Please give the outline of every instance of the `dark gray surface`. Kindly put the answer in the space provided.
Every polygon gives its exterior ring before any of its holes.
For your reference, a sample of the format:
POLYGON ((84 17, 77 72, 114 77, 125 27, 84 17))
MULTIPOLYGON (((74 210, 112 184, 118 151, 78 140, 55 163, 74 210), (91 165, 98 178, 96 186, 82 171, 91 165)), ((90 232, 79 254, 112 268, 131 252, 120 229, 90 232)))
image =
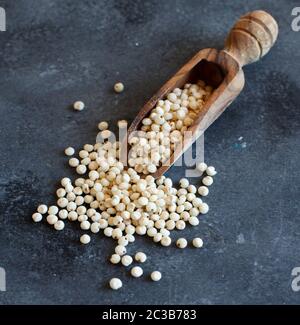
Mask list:
MULTIPOLYGON (((0 133, 0 218, 0 266, 5 268, 7 273, 7 292, 0 292, 0 303, 5 304, 176 304, 243 304, 300 303, 300 294, 291 290, 291 269, 300 264, 299 168, 300 34, 291 30, 291 10, 299 1, 226 1, 226 5, 221 1, 81 1, 27 0, 23 1, 0 1, 7 13, 7 31, 0 34, 0 133), (278 20, 280 32, 276 46, 260 61, 245 68, 246 85, 241 95, 205 134, 205 159, 219 170, 208 200, 212 210, 202 219, 199 228, 185 231, 185 236, 190 240, 197 234, 204 238, 205 248, 201 250, 168 248, 162 248, 142 237, 130 251, 140 248, 150 255, 144 273, 157 269, 162 271, 163 279, 159 284, 150 282, 146 277, 137 280, 130 278, 124 268, 113 266, 106 261, 114 245, 110 239, 95 235, 91 244, 84 247, 78 244, 81 230, 68 224, 64 232, 55 232, 46 225, 31 223, 31 215, 39 202, 54 203, 54 191, 60 178, 64 176, 73 176, 62 150, 69 145, 80 146, 94 141, 97 132, 96 123, 104 119, 114 125, 118 119, 132 119, 142 105, 176 70, 199 49, 207 47, 221 48, 227 31, 239 16, 252 9, 266 9, 278 20), (125 280, 122 291, 114 292, 106 288, 106 281, 116 275, 125 280), (119 79, 125 83, 126 90, 121 96, 112 93, 112 85, 119 79), (88 107, 80 113, 70 110, 70 103, 82 99, 88 107), (242 136, 247 145, 243 149, 237 139, 242 136)), ((184 169, 172 169, 168 174, 177 179, 184 174, 184 169)))

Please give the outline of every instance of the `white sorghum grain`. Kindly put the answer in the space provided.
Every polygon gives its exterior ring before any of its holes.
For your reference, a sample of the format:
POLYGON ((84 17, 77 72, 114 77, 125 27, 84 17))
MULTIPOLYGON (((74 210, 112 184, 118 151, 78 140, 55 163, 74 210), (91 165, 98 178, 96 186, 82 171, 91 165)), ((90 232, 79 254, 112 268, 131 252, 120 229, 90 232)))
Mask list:
POLYGON ((160 280, 162 276, 161 272, 157 271, 153 271, 150 276, 153 281, 155 281, 155 282, 160 280))
POLYGON ((139 235, 144 235, 146 234, 147 230, 146 226, 137 226, 136 229, 136 233, 139 235))
POLYGON ((207 164, 203 162, 202 162, 198 164, 197 165, 198 172, 199 170, 201 173, 205 172, 207 168, 207 164))
POLYGON ((190 216, 193 217, 197 217, 199 214, 199 210, 195 207, 194 207, 190 209, 189 212, 190 216))
POLYGON ((71 193, 72 192, 74 187, 71 185, 71 183, 67 184, 66 183, 65 189, 67 193, 71 193))
POLYGON ((193 216, 189 218, 188 221, 190 225, 195 226, 199 225, 199 219, 197 217, 193 216))
POLYGON ((83 149, 89 152, 92 152, 94 150, 94 146, 90 144, 85 144, 83 149))
POLYGON ((69 202, 67 198, 62 197, 57 200, 57 204, 60 208, 64 208, 68 205, 68 201, 69 202))
POLYGON ((82 101, 77 101, 73 104, 73 108, 78 111, 82 111, 84 109, 85 105, 82 101))
POLYGON ((107 130, 108 128, 108 123, 105 121, 103 121, 98 124, 98 129, 101 131, 107 130))
POLYGON ((75 168, 76 167, 79 165, 79 160, 78 159, 73 157, 74 158, 70 158, 69 160, 69 164, 70 166, 75 168))
POLYGON ((135 255, 135 260, 140 263, 144 263, 147 259, 147 257, 145 253, 141 252, 137 252, 135 255))
POLYGON ((54 228, 59 231, 64 229, 65 225, 63 221, 62 220, 58 220, 54 225, 54 228))
POLYGON ((142 120, 142 125, 140 135, 131 137, 129 141, 132 151, 132 158, 129 163, 137 172, 147 174, 155 172, 158 166, 163 162, 169 159, 176 144, 182 141, 184 133, 192 123, 203 106, 208 96, 212 90, 210 87, 206 87, 204 83, 199 83, 187 88, 169 93, 166 100, 159 100, 148 116, 142 120), (141 148, 149 150, 151 148, 157 150, 150 158, 144 159, 143 152, 141 148), (172 147, 169 147, 170 143, 172 147))
POLYGON ((123 234, 121 229, 119 228, 115 228, 114 230, 113 228, 112 234, 112 238, 115 239, 119 239, 121 238, 123 234))
POLYGON ((90 227, 92 233, 98 233, 100 230, 99 223, 97 222, 93 222, 90 227))
MULTIPOLYGON (((109 227, 106 227, 104 230, 104 235, 108 237, 111 237, 112 235, 113 228, 109 227)), ((101 224, 100 225, 101 227, 101 224)))
POLYGON ((202 201, 200 198, 196 197, 196 198, 192 200, 192 202, 193 206, 197 208, 201 205, 202 201))
POLYGON ((60 213, 58 214, 60 219, 67 219, 68 217, 68 211, 66 209, 62 209, 58 212, 60 213))
POLYGON ((129 266, 131 263, 132 265, 133 259, 130 255, 124 255, 123 257, 122 255, 121 261, 122 265, 127 266, 129 266))
POLYGON ((171 244, 171 238, 169 237, 162 237, 161 241, 161 245, 164 246, 170 246, 171 244))
POLYGON ((72 201, 68 203, 66 208, 67 208, 68 211, 75 211, 77 207, 76 203, 72 201))
POLYGON ((75 149, 72 147, 67 147, 64 152, 65 152, 65 155, 69 156, 73 156, 75 152, 75 149))
POLYGON ((53 225, 58 221, 58 217, 56 215, 50 214, 49 214, 46 219, 48 223, 48 224, 53 225))
POLYGON ((107 220, 103 219, 100 219, 99 222, 99 227, 100 229, 104 229, 104 232, 106 228, 107 230, 108 224, 107 220))
POLYGON ((153 236, 153 241, 157 243, 161 241, 162 237, 162 234, 160 233, 158 233, 153 236))
POLYGON ((213 178, 210 176, 206 176, 202 179, 202 183, 206 186, 209 186, 213 184, 213 178))
POLYGON ((176 246, 179 248, 185 248, 187 245, 187 240, 184 238, 179 238, 176 242, 176 246))
POLYGON ((83 244, 88 244, 89 243, 91 239, 89 235, 85 234, 83 234, 80 238, 80 242, 83 244))
POLYGON ((113 264, 118 264, 121 260, 121 256, 117 254, 113 254, 110 259, 110 262, 113 264))
MULTIPOLYGON (((77 207, 76 211, 80 217, 80 215, 85 215, 87 211, 86 207, 82 205, 78 207, 77 207)), ((76 205, 76 202, 75 203, 76 205)))
POLYGON ((185 229, 186 225, 185 221, 181 220, 178 220, 176 223, 176 227, 178 230, 182 230, 185 229))
POLYGON ((79 157, 83 159, 86 158, 90 157, 89 156, 89 155, 88 151, 84 150, 80 150, 79 153, 79 157))
POLYGON ((169 237, 170 235, 170 231, 165 228, 161 228, 163 229, 160 229, 160 233, 164 236, 162 237, 169 237))
POLYGON ((37 212, 38 213, 34 213, 32 216, 33 221, 36 222, 40 222, 41 221, 43 217, 42 214, 37 212))
POLYGON ((122 286, 122 281, 120 279, 116 278, 112 278, 109 282, 110 288, 114 290, 117 290, 121 288, 122 286))
POLYGON ((78 215, 76 211, 70 211, 68 214, 68 219, 71 221, 76 221, 78 219, 78 215))
POLYGON ((66 194, 66 190, 63 188, 59 188, 58 190, 57 188, 56 194, 58 198, 61 198, 65 196, 66 194))
POLYGON ((164 220, 160 219, 155 222, 155 226, 157 229, 161 229, 165 227, 165 223, 166 223, 164 220))
POLYGON ((188 179, 184 178, 182 178, 179 183, 180 183, 181 188, 187 188, 189 186, 189 182, 188 179))
POLYGON ((149 228, 148 227, 147 234, 149 237, 154 237, 157 233, 157 229, 153 227, 149 228))
POLYGON ((77 178, 75 181, 75 185, 76 187, 80 187, 83 186, 84 182, 85 184, 85 179, 83 178, 77 178))
POLYGON ((42 214, 46 214, 48 210, 48 209, 47 205, 42 204, 38 206, 37 211, 38 213, 42 214))
POLYGON ((215 169, 215 167, 211 166, 209 166, 208 168, 207 166, 206 173, 208 176, 215 176, 217 173, 215 169))
POLYGON ((127 241, 131 243, 135 241, 135 237, 133 235, 129 234, 127 234, 126 237, 127 240, 129 240, 127 241))
POLYGON ((207 196, 209 193, 209 189, 205 186, 200 186, 198 189, 198 193, 202 196, 207 196))
POLYGON ((123 236, 119 238, 118 241, 118 245, 125 246, 129 245, 128 244, 128 239, 124 236, 123 236))
POLYGON ((143 274, 143 269, 141 267, 137 266, 136 266, 132 268, 131 271, 130 270, 132 276, 138 278, 136 277, 141 277, 143 274))
POLYGON ((68 178, 66 177, 61 180, 61 184, 64 188, 67 184, 71 184, 71 180, 68 178))
MULTIPOLYGON (((184 133, 193 123, 212 90, 201 81, 196 84, 187 84, 182 89, 176 88, 164 99, 159 100, 146 118, 142 119, 142 126, 136 133, 129 136, 130 151, 131 155, 128 160, 129 169, 120 161, 121 139, 114 139, 111 132, 108 128, 108 123, 104 121, 98 124, 102 140, 95 144, 85 144, 78 154, 78 158, 72 157, 76 151, 71 147, 65 149, 65 155, 70 156, 69 165, 76 168, 76 173, 87 176, 77 178, 73 183, 66 177, 61 180, 62 187, 57 190, 57 206, 39 208, 33 219, 40 220, 42 213, 48 213, 46 221, 58 230, 63 229, 65 219, 79 222, 81 229, 97 233, 102 229, 105 236, 111 237, 118 242, 114 253, 110 259, 113 264, 121 262, 125 267, 133 263, 133 257, 126 255, 128 244, 135 242, 135 234, 142 235, 147 235, 163 246, 171 246, 171 232, 175 229, 184 230, 187 222, 195 226, 199 224, 198 213, 208 213, 209 207, 197 195, 197 188, 185 178, 181 179, 179 188, 173 187, 172 179, 163 176, 156 180, 152 176, 163 163, 170 159, 177 145, 183 141, 184 133)), ((213 183, 212 177, 216 174, 215 167, 200 163, 196 167, 201 173, 206 172, 203 182, 203 186, 199 186, 198 193, 202 196, 206 196, 209 191, 207 187, 213 183)), ((134 257, 137 262, 145 262, 147 257, 143 252, 137 252, 134 257)), ((143 272, 141 268, 135 267, 130 270, 133 276, 141 276, 143 272)), ((84 244, 90 243, 91 237, 87 234, 80 236, 80 242, 84 244)), ((188 244, 184 238, 179 238, 176 242, 177 246, 183 248, 188 244)), ((158 281, 161 277, 160 272, 154 271, 151 275, 152 281, 158 281)), ((123 120, 118 122, 119 128, 126 129, 127 121, 123 120)))
POLYGON ((89 230, 90 228, 90 222, 88 221, 82 221, 80 225, 80 228, 83 230, 89 230))
POLYGON ((73 104, 73 108, 77 111, 81 111, 83 110, 85 105, 84 104, 82 101, 78 101, 73 104))
POLYGON ((209 210, 209 206, 205 203, 201 203, 200 207, 199 205, 199 210, 201 214, 206 214, 209 210))
POLYGON ((78 221, 78 222, 82 223, 83 221, 87 221, 88 219, 89 218, 85 215, 78 215, 77 219, 78 221))
POLYGON ((73 189, 73 193, 77 196, 81 196, 83 193, 83 191, 81 187, 76 187, 73 189))
POLYGON ((197 237, 193 239, 192 242, 193 246, 197 248, 201 248, 203 246, 203 242, 201 238, 197 237))
POLYGON ((86 173, 87 169, 87 167, 85 165, 81 164, 76 167, 76 172, 81 175, 86 173))
POLYGON ((166 223, 166 229, 170 231, 174 229, 175 227, 175 221, 173 220, 168 220, 166 223))
POLYGON ((52 215, 56 215, 57 214, 59 210, 57 206, 53 205, 54 206, 50 206, 48 210, 48 214, 52 215))
POLYGON ((120 93, 124 91, 124 84, 120 82, 119 82, 115 84, 114 87, 115 92, 120 93))
POLYGON ((125 255, 127 250, 126 251, 126 247, 121 245, 117 245, 115 248, 115 253, 121 256, 125 255))
POLYGON ((197 192, 197 188, 193 185, 189 185, 188 188, 187 187, 189 193, 191 193, 195 194, 197 192))
POLYGON ((191 202, 196 198, 196 195, 193 193, 188 193, 186 197, 187 200, 191 202))

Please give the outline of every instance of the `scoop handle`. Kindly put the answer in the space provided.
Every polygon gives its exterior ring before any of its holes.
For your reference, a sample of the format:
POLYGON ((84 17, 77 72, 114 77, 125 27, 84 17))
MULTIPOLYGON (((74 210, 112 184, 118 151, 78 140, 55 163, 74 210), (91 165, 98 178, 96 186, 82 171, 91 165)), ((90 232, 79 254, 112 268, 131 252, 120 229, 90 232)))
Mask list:
POLYGON ((276 20, 271 15, 264 11, 260 10, 255 10, 257 11, 250 12, 240 18, 232 28, 227 37, 224 50, 226 52, 235 58, 241 66, 257 61, 267 53, 274 44, 278 35, 278 26, 276 20))

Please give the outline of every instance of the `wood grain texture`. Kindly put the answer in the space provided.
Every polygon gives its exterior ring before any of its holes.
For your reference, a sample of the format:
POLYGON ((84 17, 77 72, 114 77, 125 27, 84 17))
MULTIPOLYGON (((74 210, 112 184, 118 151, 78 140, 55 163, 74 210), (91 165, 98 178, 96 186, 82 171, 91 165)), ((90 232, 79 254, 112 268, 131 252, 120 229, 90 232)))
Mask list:
POLYGON ((172 78, 168 80, 148 102, 142 108, 132 123, 125 138, 121 147, 121 159, 124 164, 127 164, 128 152, 128 136, 141 127, 142 120, 149 115, 150 111, 154 108, 158 100, 165 98, 175 87, 182 88, 186 82, 193 83, 202 80, 207 84, 213 87, 214 90, 199 113, 197 118, 185 134, 183 143, 176 147, 169 160, 163 163, 152 176, 158 178, 166 172, 172 165, 193 143, 223 112, 239 94, 243 88, 244 84, 244 74, 242 68, 243 65, 256 61, 268 52, 273 45, 277 38, 278 32, 278 27, 276 22, 272 16, 263 11, 254 11, 241 17, 235 24, 229 33, 225 43, 225 49, 220 51, 212 48, 202 49, 176 73, 172 78))
POLYGON ((258 60, 267 53, 274 44, 278 35, 278 26, 274 18, 269 14, 264 11, 257 10, 242 16, 235 24, 231 30, 225 42, 225 51, 234 57, 238 61, 241 66, 254 62, 258 60))

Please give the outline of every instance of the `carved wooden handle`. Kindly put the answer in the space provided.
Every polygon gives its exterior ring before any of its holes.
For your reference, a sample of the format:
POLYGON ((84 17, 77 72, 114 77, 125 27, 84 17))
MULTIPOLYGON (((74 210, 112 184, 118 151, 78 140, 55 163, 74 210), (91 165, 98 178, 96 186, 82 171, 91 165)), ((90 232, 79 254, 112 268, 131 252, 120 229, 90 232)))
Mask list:
POLYGON ((258 60, 267 53, 274 44, 277 38, 278 32, 278 26, 274 18, 266 12, 261 10, 257 10, 249 13, 241 17, 235 24, 231 30, 225 42, 225 46, 224 51, 228 53, 236 59, 241 66, 254 62, 258 60))

